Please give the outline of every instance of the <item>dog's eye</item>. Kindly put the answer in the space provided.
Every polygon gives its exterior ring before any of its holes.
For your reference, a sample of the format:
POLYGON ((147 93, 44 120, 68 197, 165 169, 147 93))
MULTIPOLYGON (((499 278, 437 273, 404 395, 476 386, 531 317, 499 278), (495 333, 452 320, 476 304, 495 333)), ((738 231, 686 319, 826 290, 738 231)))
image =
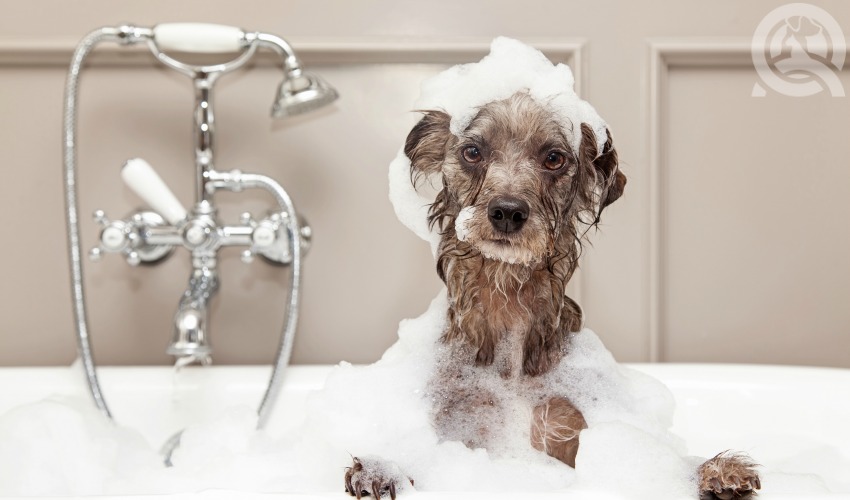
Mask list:
POLYGON ((479 148, 475 146, 466 146, 462 151, 462 156, 464 160, 470 163, 477 163, 482 160, 482 156, 481 152, 479 148))
POLYGON ((544 167, 550 170, 557 170, 564 166, 566 162, 566 156, 563 154, 556 151, 553 151, 548 153, 543 163, 544 167))

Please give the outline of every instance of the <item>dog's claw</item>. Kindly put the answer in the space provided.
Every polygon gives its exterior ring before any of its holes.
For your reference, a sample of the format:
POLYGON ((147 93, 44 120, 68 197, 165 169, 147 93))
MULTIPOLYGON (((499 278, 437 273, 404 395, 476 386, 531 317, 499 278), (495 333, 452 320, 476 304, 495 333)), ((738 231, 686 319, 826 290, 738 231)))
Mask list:
POLYGON ((719 479, 715 477, 714 477, 709 480, 709 486, 712 491, 716 493, 720 493, 723 489, 719 479))
POLYGON ((354 489, 352 484, 351 481, 351 477, 350 468, 346 468, 345 481, 345 492, 348 493, 353 493, 354 489))

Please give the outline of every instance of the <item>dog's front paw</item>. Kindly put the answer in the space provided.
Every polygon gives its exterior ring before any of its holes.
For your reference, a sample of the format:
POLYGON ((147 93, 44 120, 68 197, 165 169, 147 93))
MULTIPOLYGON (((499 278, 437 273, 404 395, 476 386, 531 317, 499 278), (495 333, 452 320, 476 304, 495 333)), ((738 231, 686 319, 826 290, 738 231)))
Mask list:
POLYGON ((408 484, 412 485, 413 481, 405 476, 396 464, 374 457, 353 457, 353 465, 345 469, 345 491, 359 499, 363 496, 373 495, 377 500, 383 495, 389 494, 390 498, 395 500, 397 493, 405 489, 408 484))
POLYGON ((747 455, 724 452, 705 462, 698 468, 700 496, 700 500, 725 500, 750 498, 761 486, 759 476, 755 469, 757 466, 747 455))

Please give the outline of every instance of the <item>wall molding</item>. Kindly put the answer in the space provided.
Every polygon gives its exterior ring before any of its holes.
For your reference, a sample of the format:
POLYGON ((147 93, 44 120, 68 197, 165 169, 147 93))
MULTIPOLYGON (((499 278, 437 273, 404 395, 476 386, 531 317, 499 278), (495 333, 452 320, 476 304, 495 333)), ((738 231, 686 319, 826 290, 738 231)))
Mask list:
MULTIPOLYGON (((663 344, 666 334, 663 323, 665 292, 663 284, 665 278, 663 265, 665 242, 664 174, 667 168, 665 140, 666 134, 665 116, 667 103, 667 90, 669 73, 672 68, 698 68, 725 67, 732 68, 753 67, 751 52, 751 39, 716 37, 707 38, 690 37, 669 39, 650 39, 648 43, 648 109, 649 225, 649 243, 647 291, 649 318, 649 361, 654 362, 664 362, 663 344)), ((850 69, 850 61, 845 60, 843 71, 850 69)), ((850 48, 850 38, 844 44, 850 48)), ((755 76, 753 84, 759 81, 755 76)))
POLYGON ((651 39, 648 45, 649 94, 648 99, 649 111, 648 115, 649 219, 649 257, 647 285, 649 332, 648 340, 649 362, 664 362, 663 345, 666 333, 662 324, 664 301, 664 270, 663 261, 665 244, 664 223, 664 185, 663 174, 666 168, 666 150, 663 139, 666 135, 664 116, 667 103, 667 87, 669 71, 673 67, 740 67, 752 65, 750 39, 707 39, 683 38, 679 39, 651 39))
MULTIPOLYGON (((293 39, 290 43, 306 65, 322 65, 403 64, 454 64, 477 61, 489 52, 490 39, 442 40, 438 41, 399 39, 293 39)), ((65 38, 57 39, 12 38, 0 40, 0 66, 68 66, 78 40, 65 38)), ((108 42, 96 48, 89 60, 91 65, 106 66, 159 65, 144 46, 122 47, 108 42)), ((530 39, 524 41, 542 50, 552 61, 567 63, 572 67, 577 76, 583 74, 585 40, 576 38, 552 39, 530 39)), ((255 65, 277 65, 280 58, 268 51, 261 51, 255 58, 255 65)), ((577 87, 581 83, 577 77, 577 87)))

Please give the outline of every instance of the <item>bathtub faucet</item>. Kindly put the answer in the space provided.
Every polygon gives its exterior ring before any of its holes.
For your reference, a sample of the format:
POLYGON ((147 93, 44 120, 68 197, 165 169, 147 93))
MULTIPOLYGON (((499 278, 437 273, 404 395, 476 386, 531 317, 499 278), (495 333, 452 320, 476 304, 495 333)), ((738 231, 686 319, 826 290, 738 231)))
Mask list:
MULTIPOLYGON (((247 33, 232 27, 180 23, 159 25, 151 29, 123 27, 122 40, 125 44, 145 42, 162 63, 192 78, 195 91, 194 135, 195 139, 196 202, 191 212, 187 211, 153 169, 142 159, 130 159, 122 169, 122 177, 129 187, 154 208, 154 212, 139 212, 124 220, 110 222, 102 211, 95 212, 95 220, 103 226, 99 246, 89 254, 96 261, 105 252, 121 252, 131 265, 156 262, 168 257, 175 246, 182 246, 191 251, 193 270, 175 316, 173 341, 166 352, 176 357, 176 364, 180 366, 194 362, 209 364, 211 353, 208 331, 208 305, 218 290, 217 251, 221 246, 240 245, 248 247, 242 254, 243 261, 250 262, 256 253, 275 263, 289 264, 292 260, 287 229, 298 225, 299 243, 304 251, 310 235, 309 227, 299 223, 297 214, 283 206, 259 221, 254 221, 250 214, 244 214, 239 226, 223 226, 217 221, 212 195, 219 189, 238 191, 246 187, 239 170, 224 176, 215 170, 213 149, 215 124, 212 97, 214 85, 220 76, 242 66, 259 47, 269 47, 281 56, 285 77, 279 88, 271 110, 274 117, 284 117, 318 108, 336 98, 336 92, 317 77, 306 74, 290 46, 282 38, 262 33, 247 33), (237 58, 222 64, 200 66, 187 64, 166 54, 163 49, 200 52, 239 51, 237 58), (198 42, 199 37, 207 40, 206 45, 198 42)), ((273 191, 283 191, 277 183, 269 179, 256 185, 273 191)))
POLYGON ((218 289, 218 270, 206 266, 194 270, 190 278, 188 288, 181 299, 175 317, 174 339, 166 351, 168 355, 176 356, 178 366, 195 362, 199 362, 205 365, 211 362, 211 348, 207 342, 206 331, 206 325, 208 314, 208 303, 218 289))
POLYGON ((146 45, 161 63, 191 78, 195 93, 194 127, 195 201, 188 211, 152 167, 140 158, 128 160, 121 169, 122 180, 152 209, 139 211, 121 219, 111 220, 101 209, 95 212, 94 219, 101 226, 99 243, 88 255, 96 262, 106 253, 121 254, 130 265, 155 264, 169 257, 178 246, 190 251, 192 268, 187 287, 179 302, 174 318, 173 338, 165 352, 176 357, 176 366, 194 363, 209 364, 212 350, 209 341, 209 309, 219 287, 218 250, 227 246, 243 246, 242 260, 248 264, 258 255, 269 263, 289 266, 284 325, 270 380, 258 410, 259 426, 264 426, 281 386, 282 376, 290 357, 298 316, 302 257, 310 246, 311 230, 297 212, 289 195, 276 181, 263 175, 216 169, 214 151, 215 118, 212 98, 215 84, 220 77, 245 65, 259 49, 269 49, 280 57, 284 78, 277 88, 271 111, 272 117, 281 118, 306 112, 328 104, 337 98, 337 92, 317 77, 306 72, 289 44, 278 36, 219 25, 184 23, 171 23, 146 28, 128 25, 100 28, 88 34, 75 49, 66 85, 63 147, 68 237, 78 349, 94 401, 103 413, 111 417, 98 382, 92 354, 86 312, 77 210, 76 169, 76 126, 79 77, 86 58, 98 43, 108 41, 124 45, 146 45), (213 195, 220 190, 237 192, 245 189, 262 189, 272 194, 277 206, 257 218, 248 213, 243 214, 237 224, 224 224, 218 219, 213 195), (201 65, 178 60, 172 55, 185 53, 232 54, 231 59, 221 63, 201 65))

